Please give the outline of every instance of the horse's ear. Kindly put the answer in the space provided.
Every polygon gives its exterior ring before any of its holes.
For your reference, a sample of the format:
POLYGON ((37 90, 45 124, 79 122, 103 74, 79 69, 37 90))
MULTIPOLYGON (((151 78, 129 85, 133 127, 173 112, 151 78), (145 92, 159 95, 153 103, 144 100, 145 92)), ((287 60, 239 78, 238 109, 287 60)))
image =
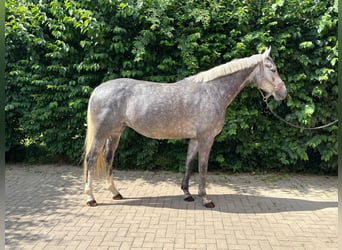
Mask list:
POLYGON ((263 56, 265 59, 269 57, 270 55, 271 50, 271 46, 268 48, 267 48, 263 54, 263 56))

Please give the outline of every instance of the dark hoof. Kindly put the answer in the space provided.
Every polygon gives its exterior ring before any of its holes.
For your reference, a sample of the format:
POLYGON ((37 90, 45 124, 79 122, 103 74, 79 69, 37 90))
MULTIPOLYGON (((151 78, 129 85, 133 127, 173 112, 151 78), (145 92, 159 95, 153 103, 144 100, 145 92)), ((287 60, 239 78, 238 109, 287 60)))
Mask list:
POLYGON ((122 195, 120 193, 115 196, 113 196, 113 200, 119 200, 123 199, 122 195))
POLYGON ((208 208, 214 208, 215 206, 215 204, 211 201, 209 202, 204 204, 205 207, 208 208))
POLYGON ((86 202, 87 206, 93 207, 97 206, 97 202, 94 200, 90 200, 92 201, 88 201, 87 204, 86 202))
POLYGON ((191 196, 187 196, 183 199, 188 202, 193 202, 194 200, 194 198, 190 195, 191 196))

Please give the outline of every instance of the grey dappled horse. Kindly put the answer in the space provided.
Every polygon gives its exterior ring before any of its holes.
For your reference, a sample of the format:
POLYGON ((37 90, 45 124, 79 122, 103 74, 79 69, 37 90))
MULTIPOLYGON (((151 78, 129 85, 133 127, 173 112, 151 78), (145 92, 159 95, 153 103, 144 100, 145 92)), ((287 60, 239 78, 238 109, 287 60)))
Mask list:
POLYGON ((273 96, 275 100, 283 100, 288 94, 284 83, 279 76, 275 65, 269 55, 271 50, 269 47, 264 53, 245 58, 235 60, 189 77, 174 83, 157 83, 124 78, 112 80, 101 84, 94 91, 89 100, 87 118, 87 132, 85 144, 84 176, 85 180, 85 192, 87 196, 87 205, 96 206, 92 188, 92 176, 93 172, 100 176, 106 176, 108 189, 112 194, 114 199, 123 199, 113 183, 112 168, 113 157, 118 145, 121 134, 126 127, 130 127, 144 136, 157 139, 165 139, 190 138, 186 163, 186 172, 181 185, 186 201, 194 201, 189 191, 189 180, 196 155, 198 154, 198 164, 200 180, 198 194, 202 198, 204 207, 213 208, 215 204, 207 197, 206 188, 206 180, 209 154, 215 138, 222 130, 224 123, 226 109, 232 101, 248 83, 254 82, 257 88, 263 90, 266 94, 266 98, 273 96))

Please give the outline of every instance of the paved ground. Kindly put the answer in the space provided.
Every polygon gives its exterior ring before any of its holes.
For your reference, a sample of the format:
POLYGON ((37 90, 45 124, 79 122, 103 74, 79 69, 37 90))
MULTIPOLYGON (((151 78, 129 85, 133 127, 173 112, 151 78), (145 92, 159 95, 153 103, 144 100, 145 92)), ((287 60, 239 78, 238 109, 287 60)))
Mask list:
MULTIPOLYGON (((194 203, 187 203, 182 200, 182 193, 179 186, 183 174, 169 172, 115 171, 115 178, 117 187, 126 199, 119 201, 113 201, 108 191, 104 190, 102 183, 95 183, 96 189, 95 193, 99 206, 94 208, 86 207, 81 176, 82 172, 81 168, 70 166, 48 166, 30 167, 6 166, 6 249, 163 249, 329 249, 337 249, 337 177, 288 175, 250 175, 246 174, 232 175, 210 173, 208 192, 217 206, 213 209, 207 209, 201 206, 201 200, 197 197, 194 203)), ((193 176, 190 189, 195 194, 197 190, 197 176, 193 176)))

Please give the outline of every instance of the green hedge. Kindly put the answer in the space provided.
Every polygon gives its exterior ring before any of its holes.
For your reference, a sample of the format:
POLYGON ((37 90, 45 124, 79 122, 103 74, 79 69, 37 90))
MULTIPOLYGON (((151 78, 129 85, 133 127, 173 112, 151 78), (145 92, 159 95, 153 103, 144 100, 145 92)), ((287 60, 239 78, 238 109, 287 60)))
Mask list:
MULTIPOLYGON (((62 160, 72 163, 79 163, 83 147, 87 101, 94 87, 106 80, 121 77, 127 77, 162 82, 172 82, 236 58, 248 56, 261 52, 268 46, 272 45, 272 56, 289 91, 289 97, 281 103, 271 100, 271 106, 280 115, 290 121, 303 126, 314 126, 321 125, 336 119, 337 91, 337 1, 295 0, 258 1, 216 0, 200 0, 178 1, 174 0, 146 1, 87 0, 39 1, 7 0, 6 5, 6 107, 6 155, 9 160, 38 161, 62 160)), ((249 86, 235 99, 227 111, 225 128, 217 138, 210 157, 210 168, 231 171, 279 170, 327 172, 337 172, 337 124, 325 130, 303 131, 287 126, 270 114, 254 86, 249 86)), ((128 128, 122 137, 115 161, 116 167, 147 169, 161 168, 183 170, 186 152, 186 140, 168 140, 160 141, 144 138, 128 128)))

